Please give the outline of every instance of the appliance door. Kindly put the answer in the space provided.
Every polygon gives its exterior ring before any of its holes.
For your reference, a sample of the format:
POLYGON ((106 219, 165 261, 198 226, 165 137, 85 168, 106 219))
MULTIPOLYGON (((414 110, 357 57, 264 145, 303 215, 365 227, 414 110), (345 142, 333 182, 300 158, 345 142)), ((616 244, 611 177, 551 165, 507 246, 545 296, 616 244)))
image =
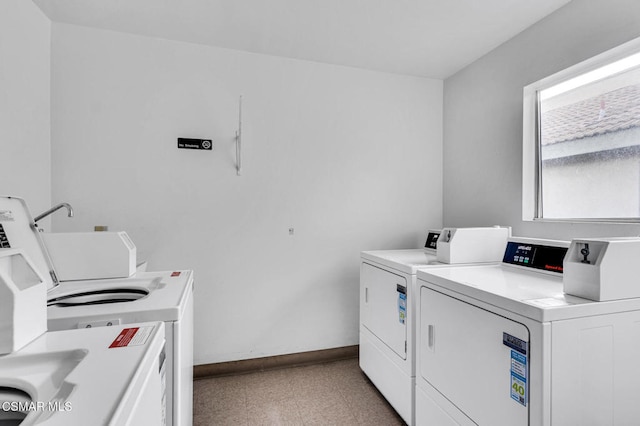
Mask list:
POLYGON ((477 425, 506 426, 528 425, 529 331, 524 325, 423 286, 420 291, 420 321, 419 374, 459 410, 477 425))
POLYGON ((361 324, 388 346, 400 359, 406 359, 407 321, 408 291, 406 278, 388 271, 366 263, 361 263, 361 324))

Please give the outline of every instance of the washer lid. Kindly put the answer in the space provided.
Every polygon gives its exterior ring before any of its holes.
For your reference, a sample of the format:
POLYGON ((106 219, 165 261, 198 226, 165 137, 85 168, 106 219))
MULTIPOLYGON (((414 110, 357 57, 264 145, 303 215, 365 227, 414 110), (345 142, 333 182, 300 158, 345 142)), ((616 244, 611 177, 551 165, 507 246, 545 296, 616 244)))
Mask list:
POLYGON ((50 258, 39 232, 24 200, 20 198, 8 196, 0 196, 0 249, 7 248, 19 248, 24 250, 33 262, 38 271, 45 281, 48 291, 59 284, 50 258))

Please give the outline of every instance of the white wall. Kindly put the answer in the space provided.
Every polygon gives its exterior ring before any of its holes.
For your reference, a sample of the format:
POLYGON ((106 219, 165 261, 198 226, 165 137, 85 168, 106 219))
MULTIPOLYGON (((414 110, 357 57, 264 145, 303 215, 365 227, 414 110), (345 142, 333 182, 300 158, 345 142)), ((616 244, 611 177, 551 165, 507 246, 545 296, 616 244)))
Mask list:
POLYGON ((579 236, 611 236, 640 234, 640 225, 609 225, 523 222, 521 209, 522 155, 522 99, 524 86, 636 37, 640 36, 640 3, 636 0, 575 0, 445 81, 444 98, 444 224, 451 226, 470 226, 499 224, 512 225, 515 235, 568 239, 579 236))
POLYGON ((31 1, 17 0, 2 0, 0 4, 0 158, 2 162, 0 169, 0 195, 20 196, 26 199, 34 216, 51 205, 50 146, 50 21, 31 1))
POLYGON ((442 226, 442 82, 259 55, 54 23, 52 35, 52 130, 54 199, 71 202, 77 214, 73 220, 57 214, 53 226, 60 231, 86 231, 97 225, 128 231, 152 269, 193 268, 196 274, 195 364, 203 364, 358 344, 358 304, 359 252, 363 249, 421 247, 428 228, 442 226), (238 95, 243 94, 243 174, 236 176, 233 138, 238 119, 238 95), (176 137, 214 138, 215 148, 211 153, 176 149, 176 137))

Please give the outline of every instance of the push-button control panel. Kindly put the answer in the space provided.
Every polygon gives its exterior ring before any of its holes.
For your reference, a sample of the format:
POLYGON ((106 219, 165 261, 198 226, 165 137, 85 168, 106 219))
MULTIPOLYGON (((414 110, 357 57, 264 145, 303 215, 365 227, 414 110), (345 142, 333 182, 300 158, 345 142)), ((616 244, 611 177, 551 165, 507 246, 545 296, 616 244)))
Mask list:
POLYGON ((2 224, 0 224, 0 248, 11 248, 11 246, 7 237, 6 233, 2 224))
POLYGON ((561 273, 563 272, 563 261, 567 251, 567 247, 561 247, 533 244, 510 241, 507 246, 503 260, 503 262, 516 265, 561 273))

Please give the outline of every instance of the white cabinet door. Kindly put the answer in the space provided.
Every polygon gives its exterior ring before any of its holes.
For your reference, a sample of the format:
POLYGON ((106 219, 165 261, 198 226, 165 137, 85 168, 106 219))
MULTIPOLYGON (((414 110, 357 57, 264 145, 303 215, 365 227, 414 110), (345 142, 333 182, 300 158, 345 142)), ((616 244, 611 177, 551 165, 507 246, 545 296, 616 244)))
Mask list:
POLYGON ((528 424, 528 409, 529 333, 527 328, 521 324, 422 286, 420 293, 420 345, 418 354, 420 369, 419 374, 476 424, 483 426, 516 426, 528 424))
POLYGON ((406 359, 406 354, 407 296, 407 283, 404 277, 366 263, 361 264, 361 320, 363 325, 383 342, 402 359, 406 359))

